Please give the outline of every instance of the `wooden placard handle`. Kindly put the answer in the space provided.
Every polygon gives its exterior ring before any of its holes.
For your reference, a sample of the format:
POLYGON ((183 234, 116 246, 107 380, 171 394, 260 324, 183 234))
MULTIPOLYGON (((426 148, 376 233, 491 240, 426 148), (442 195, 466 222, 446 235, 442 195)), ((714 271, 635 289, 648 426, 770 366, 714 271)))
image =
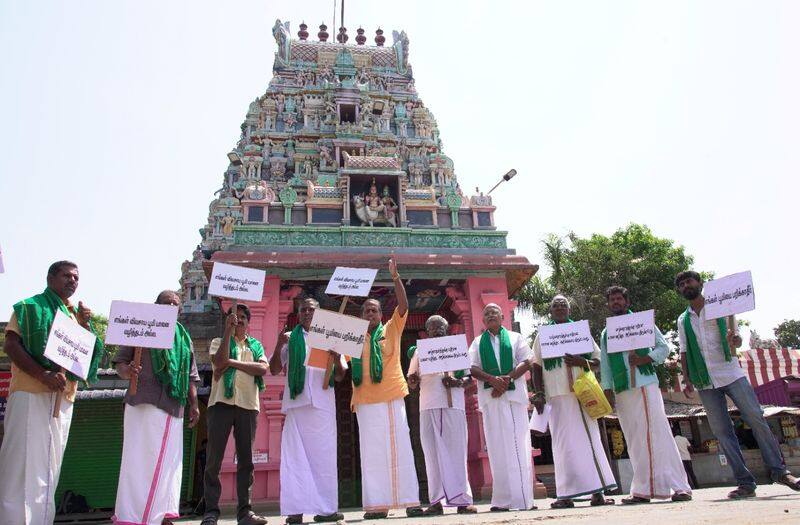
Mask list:
MULTIPOLYGON (((448 384, 445 388, 446 388, 446 392, 447 398, 448 408, 453 408, 453 404, 451 388, 448 384)), ((446 372, 444 373, 445 377, 450 378, 451 376, 450 372, 446 372)))
MULTIPOLYGON (((329 388, 330 378, 334 368, 334 359, 333 355, 329 355, 322 387, 324 391, 329 388)), ((340 315, 344 313, 350 296, 345 296, 340 306, 339 311, 340 315)))
MULTIPOLYGON (((133 373, 130 378, 129 393, 132 396, 137 394, 138 388, 138 373, 133 373)), ((137 346, 134 351, 134 359, 133 363, 136 368, 141 367, 141 362, 142 348, 137 346)))
MULTIPOLYGON (((52 416, 55 418, 60 418, 60 408, 63 396, 63 392, 55 392, 56 396, 54 404, 53 412, 52 416)), ((59 367, 59 372, 64 373, 64 367, 59 367)))
MULTIPOLYGON (((638 367, 632 366, 631 367, 630 362, 629 360, 630 374, 630 388, 637 388, 636 375, 636 368, 638 367)), ((629 357, 635 355, 635 350, 629 353, 629 357)))

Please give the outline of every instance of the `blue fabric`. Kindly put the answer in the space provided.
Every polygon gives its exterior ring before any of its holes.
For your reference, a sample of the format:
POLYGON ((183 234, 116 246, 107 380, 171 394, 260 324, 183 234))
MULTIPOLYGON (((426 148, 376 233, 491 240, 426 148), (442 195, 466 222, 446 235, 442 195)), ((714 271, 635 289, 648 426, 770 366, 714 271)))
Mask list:
POLYGON ((724 387, 699 390, 700 397, 707 414, 708 420, 714 435, 719 441, 720 448, 725 455, 739 486, 756 487, 756 480, 746 466, 727 406, 726 395, 732 400, 739 410, 743 420, 750 427, 757 442, 764 462, 773 477, 782 475, 787 472, 784 460, 777 441, 763 415, 763 410, 752 387, 746 378, 741 378, 724 387))
MULTIPOLYGON (((601 334, 600 342, 601 356, 600 358, 601 384, 604 390, 614 390, 613 377, 606 345, 601 334)), ((655 329, 655 347, 650 349, 649 357, 651 357, 654 366, 663 363, 669 354, 669 348, 665 339, 658 328, 655 329)), ((637 366, 636 375, 636 388, 643 387, 653 383, 658 384, 659 380, 657 374, 647 375, 641 373, 637 366)), ((624 362, 629 375, 630 369, 627 358, 624 362)), ((606 333, 604 328, 603 333, 606 333)))

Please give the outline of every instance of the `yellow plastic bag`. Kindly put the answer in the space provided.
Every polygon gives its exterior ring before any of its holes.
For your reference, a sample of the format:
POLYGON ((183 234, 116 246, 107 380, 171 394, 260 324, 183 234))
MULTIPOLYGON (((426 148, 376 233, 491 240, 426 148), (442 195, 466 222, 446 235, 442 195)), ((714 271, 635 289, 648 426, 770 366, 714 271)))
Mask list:
POLYGON ((589 416, 595 419, 611 414, 612 410, 603 390, 592 371, 588 370, 579 376, 574 382, 573 389, 580 403, 589 416))

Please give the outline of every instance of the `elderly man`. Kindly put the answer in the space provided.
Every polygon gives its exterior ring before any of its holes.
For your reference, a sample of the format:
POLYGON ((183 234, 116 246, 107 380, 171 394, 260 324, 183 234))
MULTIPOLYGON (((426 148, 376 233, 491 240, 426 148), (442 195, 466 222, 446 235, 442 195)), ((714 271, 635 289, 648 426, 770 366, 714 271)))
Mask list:
POLYGON ((358 418, 362 480, 362 503, 365 510, 364 519, 385 519, 390 508, 406 508, 407 515, 412 517, 421 515, 423 511, 419 506, 419 489, 405 408, 404 398, 408 393, 408 388, 401 366, 400 343, 408 312, 407 297, 394 260, 390 258, 389 267, 395 290, 397 305, 390 320, 383 325, 381 304, 376 299, 367 299, 362 306, 362 318, 369 321, 368 335, 365 341, 361 359, 353 359, 351 363, 353 387, 352 406, 358 418))
MULTIPOLYGON (((666 499, 671 497, 673 501, 690 501, 692 497, 685 471, 666 416, 658 379, 654 366, 664 362, 670 350, 661 332, 655 328, 655 347, 639 349, 631 352, 608 353, 606 328, 601 334, 601 383, 612 406, 616 405, 616 410, 628 448, 633 474, 630 491, 631 496, 621 500, 623 504, 634 504, 649 503, 651 499, 666 499), (633 378, 630 370, 634 370, 633 378)), ((627 289, 619 286, 612 286, 606 290, 607 306, 613 316, 630 314, 630 303, 627 289)))
POLYGON ((259 391, 264 389, 263 377, 268 369, 262 344, 248 333, 251 314, 247 306, 240 304, 235 309, 230 308, 224 324, 223 337, 212 340, 209 350, 212 362, 213 376, 207 414, 208 438, 206 467, 204 477, 205 513, 201 525, 216 525, 220 514, 219 505, 221 490, 219 474, 229 436, 233 430, 237 458, 236 477, 238 506, 237 511, 237 525, 262 525, 267 523, 267 519, 252 513, 250 493, 254 477, 254 467, 252 457, 252 445, 255 439, 257 416, 260 408, 259 391))
MULTIPOLYGON (((53 523, 55 516, 54 494, 58 483, 62 461, 69 433, 78 378, 64 371, 44 356, 45 347, 56 313, 60 311, 92 332, 91 311, 80 302, 76 308, 69 300, 77 290, 79 275, 77 264, 67 261, 57 261, 50 266, 47 273, 47 286, 43 293, 16 303, 5 331, 4 350, 11 360, 11 380, 5 419, 5 433, 0 454, 0 523, 12 525, 53 523), (55 418, 54 410, 59 397, 60 406, 55 418)), ((97 339, 91 360, 88 377, 89 383, 97 380, 97 367, 104 353, 102 342, 97 339)))
POLYGON ((334 355, 334 373, 327 387, 322 387, 327 370, 305 365, 311 349, 306 346, 306 339, 315 311, 320 305, 314 298, 307 298, 300 302, 298 310, 299 323, 291 332, 281 333, 270 361, 270 370, 273 376, 286 369, 287 379, 283 394, 282 411, 286 415, 281 438, 280 471, 280 513, 287 516, 286 524, 302 524, 303 514, 314 514, 315 522, 333 522, 345 519, 338 509, 337 433, 335 394, 332 383, 343 379, 347 365, 342 356, 334 355))
POLYGON ((764 462, 769 470, 771 479, 796 491, 800 491, 800 481, 788 472, 777 441, 763 415, 763 410, 736 356, 735 349, 741 346, 741 338, 735 329, 727 329, 725 318, 707 319, 705 309, 705 300, 702 294, 703 279, 696 271, 683 271, 676 276, 675 283, 678 292, 689 301, 689 306, 677 319, 683 375, 688 379, 685 390, 688 396, 697 388, 708 418, 711 429, 728 461, 737 480, 737 488, 728 494, 729 499, 755 498, 756 480, 747 468, 729 415, 726 397, 730 398, 739 410, 743 420, 752 429, 764 462))
POLYGON ((479 381, 478 390, 478 405, 482 414, 483 424, 493 482, 491 512, 535 509, 533 492, 532 447, 528 419, 528 393, 525 381, 516 381, 527 372, 532 353, 521 334, 507 330, 502 324, 504 318, 501 308, 492 302, 483 309, 484 333, 473 340, 470 348, 471 370, 472 376, 479 381))
MULTIPOLYGON (((180 492, 182 477, 184 407, 189 405, 189 428, 194 427, 199 418, 196 387, 200 380, 194 357, 191 339, 185 328, 177 322, 172 349, 142 350, 140 366, 135 364, 133 347, 121 347, 113 359, 119 376, 124 379, 137 378, 137 392, 133 394, 128 390, 125 396, 124 429, 123 449, 113 522, 121 524, 131 523, 152 525, 171 524, 171 519, 179 517, 180 492)), ((180 298, 174 291, 166 290, 157 295, 156 304, 180 307, 180 298)))
MULTIPOLYGON (((615 500, 604 498, 604 491, 616 488, 615 480, 605 453, 597 421, 586 413, 572 390, 572 383, 585 371, 600 364, 600 350, 592 341, 593 351, 582 355, 568 355, 554 358, 542 358, 539 334, 537 334, 533 347, 533 376, 534 390, 533 403, 538 413, 542 413, 546 399, 552 408, 549 421, 555 470, 557 501, 551 504, 551 508, 574 508, 573 498, 591 494, 590 506, 613 505, 615 500)), ((566 297, 557 294, 552 300, 550 306, 550 324, 570 323, 570 306, 566 297)))
MULTIPOLYGON (((461 370, 452 375, 443 373, 420 375, 419 366, 419 357, 416 353, 416 346, 409 348, 410 363, 408 379, 410 388, 420 388, 420 436, 425 459, 430 507, 423 512, 427 516, 443 515, 443 501, 449 506, 456 506, 458 514, 472 514, 478 511, 472 505, 473 499, 467 471, 467 431, 464 387, 471 381, 461 370)), ((435 315, 428 318, 425 325, 427 336, 433 338, 447 336, 449 324, 442 316, 435 315)))

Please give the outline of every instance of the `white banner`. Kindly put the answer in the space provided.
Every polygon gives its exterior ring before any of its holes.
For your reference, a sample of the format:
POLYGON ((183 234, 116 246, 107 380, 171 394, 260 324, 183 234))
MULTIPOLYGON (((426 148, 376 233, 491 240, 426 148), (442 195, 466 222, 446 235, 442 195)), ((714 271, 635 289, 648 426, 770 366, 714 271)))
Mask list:
POLYGON ((539 338, 542 358, 551 358, 562 357, 566 354, 577 355, 588 353, 592 353, 594 349, 587 319, 577 322, 546 325, 539 326, 539 338))
POLYGON ((655 336, 654 309, 630 314, 615 316, 607 318, 606 332, 607 336, 607 353, 614 353, 634 350, 644 348, 651 348, 655 346, 655 336))
POLYGON ((178 306, 118 301, 112 301, 105 339, 105 343, 135 347, 168 349, 172 348, 174 339, 178 312, 178 306))
POLYGON ((361 358, 364 344, 368 331, 369 321, 355 317, 323 309, 316 309, 308 333, 306 344, 308 348, 332 351, 355 358, 361 358))
POLYGON ((468 353, 468 346, 465 333, 442 337, 417 340, 417 350, 419 358, 420 374, 424 375, 445 372, 451 372, 470 369, 471 363, 468 353))
POLYGON ((707 319, 713 319, 742 313, 756 309, 751 271, 747 271, 716 279, 705 283, 703 290, 705 298, 705 314, 707 319))
POLYGON ((258 302, 262 300, 266 271, 216 262, 213 267, 211 279, 209 284, 208 295, 246 301, 258 302))
POLYGON ((378 271, 377 269, 359 268, 337 267, 334 272, 329 282, 325 293, 329 295, 334 295, 357 296, 366 297, 369 293, 378 271))
POLYGON ((96 337, 93 333, 85 329, 58 309, 55 316, 45 348, 44 356, 75 375, 85 380, 87 378, 93 354, 96 337))

